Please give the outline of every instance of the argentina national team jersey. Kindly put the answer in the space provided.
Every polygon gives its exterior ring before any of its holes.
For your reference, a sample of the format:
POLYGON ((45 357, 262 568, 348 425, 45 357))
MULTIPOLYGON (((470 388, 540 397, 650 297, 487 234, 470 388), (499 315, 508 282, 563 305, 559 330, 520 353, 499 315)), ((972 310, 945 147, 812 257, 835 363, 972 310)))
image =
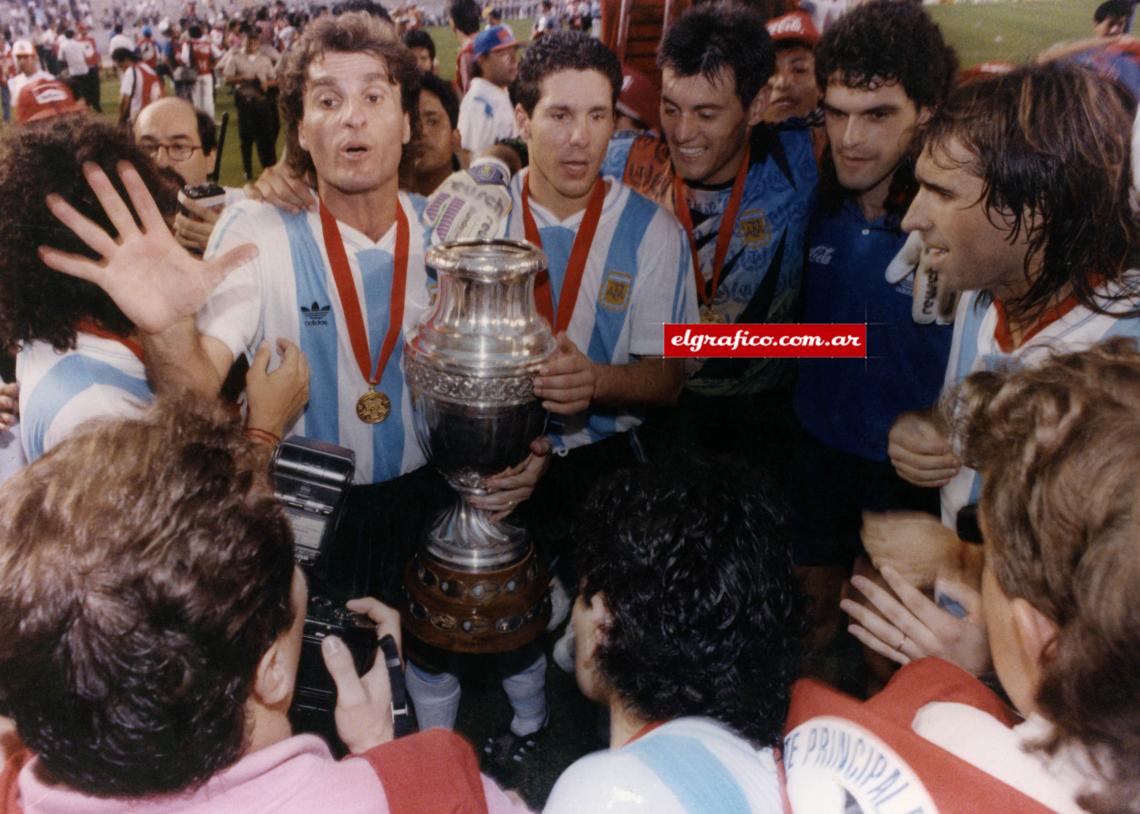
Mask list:
MULTIPOLYGON (((962 296, 957 310, 944 390, 948 391, 970 374, 979 371, 992 371, 1041 363, 1055 353, 1080 352, 1102 341, 1121 336, 1140 339, 1140 318, 1122 318, 1109 314, 1099 314, 1082 305, 1076 305, 1029 337, 1021 346, 1011 351, 1003 350, 1000 340, 1002 326, 997 307, 993 302, 986 303, 977 291, 962 296)), ((975 470, 964 467, 941 491, 942 519, 947 526, 955 527, 958 511, 965 506, 977 503, 981 489, 981 477, 975 470)), ((1140 271, 1131 271, 1123 284, 1132 294, 1131 298, 1104 306, 1116 312, 1126 312, 1140 305, 1140 271)))
POLYGON ((684 717, 669 721, 622 747, 589 754, 571 765, 560 777, 551 792, 544 810, 545 814, 575 814, 602 811, 642 811, 657 814, 697 814, 714 811, 720 814, 764 814, 782 811, 780 781, 771 748, 758 749, 717 721, 696 717, 684 717))
MULTIPOLYGON (((370 426, 356 415, 356 400, 369 388, 353 354, 339 297, 330 270, 319 216, 315 211, 291 214, 262 203, 246 201, 225 210, 212 235, 206 257, 214 257, 244 243, 254 243, 260 252, 255 260, 230 274, 216 289, 197 319, 201 333, 223 342, 234 355, 255 353, 259 343, 283 338, 296 343, 305 354, 311 371, 309 404, 289 432, 351 448, 356 456, 355 484, 383 482, 421 467, 426 460, 414 436, 410 397, 403 376, 404 340, 429 305, 424 260, 426 237, 419 220, 425 200, 401 193, 399 200, 411 228, 402 330, 377 389, 389 396, 393 408, 385 421, 370 426)), ((377 243, 344 223, 338 223, 364 320, 372 364, 376 363, 389 323, 389 298, 393 280, 395 225, 377 243)))
MULTIPOLYGON (((611 178, 605 179, 610 185, 587 261, 567 335, 588 358, 600 364, 623 365, 639 357, 663 355, 664 324, 698 321, 694 284, 684 234, 674 217, 663 208, 611 178)), ((635 412, 595 406, 574 417, 551 416, 549 431, 555 449, 568 449, 596 442, 639 425, 643 418, 635 412)), ((547 256, 555 311, 573 244, 584 210, 562 221, 531 199, 530 206, 547 256)), ((512 206, 507 227, 507 237, 525 240, 520 194, 526 169, 517 175, 511 184, 512 206)))
POLYGON ((128 418, 137 416, 155 399, 142 361, 119 342, 79 332, 75 349, 59 353, 48 343, 40 341, 29 342, 17 355, 17 379, 21 385, 19 398, 21 442, 28 462, 33 461, 70 435, 83 423, 97 418, 128 418))
MULTIPOLYGON (((756 127, 753 132, 749 166, 740 203, 712 307, 720 321, 727 323, 784 323, 796 321, 808 223, 819 174, 808 129, 756 127)), ((666 144, 641 136, 618 135, 610 141, 602 173, 614 175, 658 200, 673 201, 673 172, 666 144)), ((697 375, 686 381, 686 388, 710 396, 725 396, 766 391, 789 383, 794 368, 790 359, 709 359, 697 375)), ((731 196, 731 182, 715 189, 691 189, 693 230, 703 280, 711 280, 722 217, 731 196)))

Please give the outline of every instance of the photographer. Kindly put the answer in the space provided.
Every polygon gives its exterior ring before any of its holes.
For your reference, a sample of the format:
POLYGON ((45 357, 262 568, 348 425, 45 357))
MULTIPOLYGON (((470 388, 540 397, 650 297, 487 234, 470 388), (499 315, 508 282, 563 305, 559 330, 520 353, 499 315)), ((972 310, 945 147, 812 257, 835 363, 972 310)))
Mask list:
MULTIPOLYGON (((226 417, 167 403, 142 418, 102 422, 64 442, 0 489, 0 684, 0 692, 27 751, 10 759, 1 780, 0 811, 75 812, 243 811, 292 812, 511 811, 515 806, 502 791, 480 776, 471 748, 451 732, 429 732, 390 743, 393 728, 388 673, 382 661, 358 679, 343 642, 329 636, 321 649, 338 688, 337 730, 354 755, 337 763, 322 740, 310 735, 293 736, 286 714, 294 692, 307 598, 306 581, 294 563, 291 529, 240 427, 226 417)), ((378 623, 378 632, 400 636, 397 612, 369 598, 348 603, 378 623)))

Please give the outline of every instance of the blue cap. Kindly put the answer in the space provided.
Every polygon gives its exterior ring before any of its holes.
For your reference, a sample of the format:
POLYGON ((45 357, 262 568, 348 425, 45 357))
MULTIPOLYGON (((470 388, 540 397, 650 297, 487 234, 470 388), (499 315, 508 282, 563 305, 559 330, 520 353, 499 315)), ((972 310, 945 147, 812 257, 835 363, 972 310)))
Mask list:
POLYGON ((152 29, 148 26, 144 26, 141 31, 144 37, 148 37, 152 36, 152 29))
POLYGON ((512 29, 505 25, 496 25, 488 28, 480 32, 476 37, 473 44, 473 52, 476 57, 483 56, 500 49, 514 47, 521 45, 514 37, 512 29))

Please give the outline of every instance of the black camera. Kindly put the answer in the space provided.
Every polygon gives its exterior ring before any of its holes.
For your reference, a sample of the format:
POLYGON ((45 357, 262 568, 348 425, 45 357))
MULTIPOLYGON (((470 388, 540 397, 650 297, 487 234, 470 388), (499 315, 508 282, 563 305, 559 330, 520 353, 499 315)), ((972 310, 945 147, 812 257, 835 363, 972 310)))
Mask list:
POLYGON ((350 449, 294 435, 277 446, 272 465, 276 496, 284 507, 294 533, 296 562, 306 574, 309 584, 309 600, 304 624, 302 649, 290 717, 296 730, 320 733, 336 744, 333 714, 336 698, 335 685, 325 666, 321 652, 321 644, 327 635, 337 635, 351 652, 358 674, 371 669, 377 649, 376 624, 366 616, 349 611, 344 606, 344 599, 365 593, 349 585, 347 594, 333 590, 327 571, 329 551, 355 469, 355 457, 350 449))

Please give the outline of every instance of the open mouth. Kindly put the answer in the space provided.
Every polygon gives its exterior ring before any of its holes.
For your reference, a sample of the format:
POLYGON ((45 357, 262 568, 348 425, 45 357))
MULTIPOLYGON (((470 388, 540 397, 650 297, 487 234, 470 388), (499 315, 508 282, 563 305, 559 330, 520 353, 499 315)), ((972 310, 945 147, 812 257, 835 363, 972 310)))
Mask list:
POLYGON ((697 159, 704 155, 707 151, 707 147, 679 147, 676 152, 681 159, 689 161, 697 159))
POLYGON ((360 144, 349 144, 342 147, 341 152, 351 157, 359 157, 369 152, 369 148, 367 146, 360 144))

